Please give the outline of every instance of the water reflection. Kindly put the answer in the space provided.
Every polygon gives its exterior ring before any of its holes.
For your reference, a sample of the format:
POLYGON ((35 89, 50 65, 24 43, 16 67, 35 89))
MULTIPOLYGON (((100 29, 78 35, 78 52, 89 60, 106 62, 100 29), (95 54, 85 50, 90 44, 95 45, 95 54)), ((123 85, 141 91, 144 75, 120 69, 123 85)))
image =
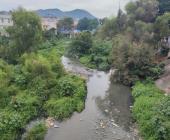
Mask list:
POLYGON ((130 110, 130 106, 132 105, 132 98, 130 93, 130 89, 128 87, 121 85, 113 83, 111 83, 106 95, 104 99, 99 98, 101 97, 96 98, 96 103, 103 113, 111 119, 115 121, 117 125, 118 124, 121 127, 126 131, 130 131, 130 127, 132 126, 132 118, 130 110))
POLYGON ((116 139, 123 140, 136 140, 135 135, 132 131, 128 131, 131 119, 129 108, 130 102, 130 92, 129 88, 119 85, 111 84, 109 79, 110 75, 105 73, 94 70, 90 70, 80 65, 76 62, 64 57, 63 56, 62 61, 64 66, 67 70, 72 72, 76 74, 82 74, 88 77, 87 84, 87 97, 84 111, 80 113, 75 113, 71 118, 60 123, 57 124, 61 127, 58 129, 54 128, 50 128, 46 136, 46 140, 118 140, 116 139))

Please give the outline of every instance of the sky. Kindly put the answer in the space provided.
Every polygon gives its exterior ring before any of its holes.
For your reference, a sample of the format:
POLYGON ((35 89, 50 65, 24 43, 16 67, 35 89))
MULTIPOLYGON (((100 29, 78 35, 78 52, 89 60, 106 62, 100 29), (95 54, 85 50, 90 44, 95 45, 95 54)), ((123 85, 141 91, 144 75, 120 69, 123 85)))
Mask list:
POLYGON ((83 9, 88 11, 95 16, 100 18, 112 16, 116 14, 119 7, 119 2, 122 9, 128 1, 129 2, 131 0, 0 0, 0 11, 5 10, 12 10, 20 6, 21 6, 29 10, 45 9, 56 8, 61 9, 59 10, 67 11, 77 9, 83 9))

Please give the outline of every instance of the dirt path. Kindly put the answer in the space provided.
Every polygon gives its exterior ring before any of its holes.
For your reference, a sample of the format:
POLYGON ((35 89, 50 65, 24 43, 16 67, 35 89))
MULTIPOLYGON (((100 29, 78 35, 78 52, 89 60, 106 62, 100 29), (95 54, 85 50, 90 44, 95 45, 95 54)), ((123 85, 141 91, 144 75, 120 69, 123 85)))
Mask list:
POLYGON ((166 66, 165 67, 165 73, 160 77, 161 78, 156 81, 156 83, 157 87, 164 91, 168 94, 170 94, 170 59, 169 59, 165 61, 166 66))

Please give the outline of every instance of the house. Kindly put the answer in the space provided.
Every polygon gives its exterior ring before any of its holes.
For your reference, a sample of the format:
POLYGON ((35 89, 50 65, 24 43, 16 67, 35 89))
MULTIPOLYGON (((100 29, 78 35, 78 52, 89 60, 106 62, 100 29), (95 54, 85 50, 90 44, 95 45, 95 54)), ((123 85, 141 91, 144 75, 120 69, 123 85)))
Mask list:
POLYGON ((57 29, 57 27, 58 19, 56 18, 46 17, 48 18, 43 17, 42 19, 41 17, 41 22, 43 30, 48 30, 53 29, 51 28, 57 29))
MULTIPOLYGON (((0 12, 0 36, 7 36, 7 34, 5 30, 7 27, 12 26, 13 26, 12 15, 11 16, 10 12, 0 12)), ((58 22, 60 19, 56 17, 41 17, 41 20, 42 28, 44 31, 46 30, 55 29, 56 31, 56 35, 57 33, 57 26, 58 22)), ((61 32, 64 34, 71 36, 72 36, 73 33, 74 35, 74 29, 75 31, 78 23, 78 20, 74 20, 73 29, 69 31, 62 30, 61 32)))
POLYGON ((7 34, 5 30, 7 27, 12 26, 13 26, 12 16, 10 14, 4 13, 0 13, 0 35, 8 36, 7 35, 7 34))

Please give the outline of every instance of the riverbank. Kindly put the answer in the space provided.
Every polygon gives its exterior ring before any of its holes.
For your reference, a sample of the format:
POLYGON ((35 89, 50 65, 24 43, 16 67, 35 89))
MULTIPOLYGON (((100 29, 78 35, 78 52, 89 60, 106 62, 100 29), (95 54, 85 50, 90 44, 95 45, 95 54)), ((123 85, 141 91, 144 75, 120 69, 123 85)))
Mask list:
POLYGON ((170 96, 164 96, 164 92, 159 89, 155 86, 154 82, 138 82, 138 84, 137 82, 133 88, 132 93, 132 94, 135 100, 134 105, 132 110, 134 118, 135 118, 139 127, 140 133, 142 137, 146 140, 169 140, 170 136, 170 127, 169 123, 170 121, 169 112, 170 100, 170 96))
POLYGON ((165 92, 165 93, 170 95, 170 59, 167 59, 165 62, 165 71, 163 75, 157 80, 156 79, 156 83, 155 81, 157 87, 165 92))
POLYGON ((117 139, 126 140, 138 140, 138 136, 136 132, 133 127, 132 118, 130 110, 130 106, 132 105, 130 90, 128 87, 116 84, 110 82, 110 74, 101 71, 93 70, 88 69, 82 65, 63 56, 62 61, 64 65, 65 69, 76 74, 81 75, 86 75, 87 79, 87 96, 85 104, 85 109, 80 113, 74 113, 70 119, 65 120, 61 122, 56 122, 60 128, 50 128, 46 136, 46 140, 56 140, 56 138, 59 140, 91 140, 89 139, 98 140, 100 139, 105 140, 117 139))
MULTIPOLYGON (((57 40, 54 42, 44 42, 40 48, 35 52, 22 54, 22 56, 18 58, 18 63, 14 64, 9 64, 4 60, 0 58, 0 84, 0 102, 0 131, 1 139, 20 140, 23 133, 25 133, 27 125, 31 122, 37 118, 43 118, 52 117, 55 119, 62 120, 71 116, 75 111, 80 112, 84 109, 84 104, 86 96, 86 87, 85 80, 78 76, 67 73, 64 69, 60 59, 64 52, 65 47, 68 43, 63 40, 57 40)), ((38 133, 39 128, 43 128, 43 135, 45 134, 44 131, 46 130, 44 124, 42 124, 29 129, 30 130, 24 139, 33 139, 41 134, 41 132, 38 133), (33 134, 36 130, 36 135, 29 135, 29 132, 33 134)))

